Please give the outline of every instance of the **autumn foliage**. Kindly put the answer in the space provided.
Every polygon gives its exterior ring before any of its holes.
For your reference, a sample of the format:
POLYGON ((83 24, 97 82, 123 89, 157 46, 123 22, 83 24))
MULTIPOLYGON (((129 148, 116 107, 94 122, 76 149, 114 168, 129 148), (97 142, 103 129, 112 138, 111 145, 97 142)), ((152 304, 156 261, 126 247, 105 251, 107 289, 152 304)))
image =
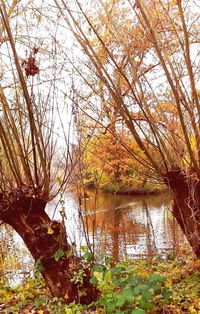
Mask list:
POLYGON ((21 61, 22 66, 25 71, 26 77, 33 76, 34 76, 39 73, 39 67, 37 66, 36 57, 37 54, 39 50, 39 48, 34 47, 27 58, 26 59, 22 59, 22 63, 21 61))

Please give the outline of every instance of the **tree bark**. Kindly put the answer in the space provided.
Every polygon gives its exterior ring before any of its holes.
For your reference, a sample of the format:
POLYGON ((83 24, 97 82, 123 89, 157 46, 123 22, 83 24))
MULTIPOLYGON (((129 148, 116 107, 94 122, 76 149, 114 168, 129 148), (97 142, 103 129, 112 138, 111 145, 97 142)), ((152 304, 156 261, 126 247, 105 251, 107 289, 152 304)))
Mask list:
POLYGON ((170 171, 165 179, 165 181, 168 185, 172 191, 174 200, 173 210, 172 208, 173 215, 176 219, 186 237, 192 248, 197 257, 200 257, 200 181, 191 173, 186 173, 181 170, 173 170, 175 171, 170 171))
POLYGON ((67 240, 66 234, 62 224, 56 221, 52 221, 46 213, 45 208, 46 204, 43 200, 30 197, 18 195, 12 195, 9 200, 1 198, 0 203, 0 219, 11 226, 21 237, 34 259, 36 263, 40 265, 40 270, 53 296, 64 298, 67 303, 74 302, 78 302, 87 304, 90 303, 96 299, 98 295, 98 291, 94 286, 90 284, 90 268, 84 268, 81 263, 81 259, 74 255, 71 247, 67 240), (74 277, 80 270, 84 272, 82 285, 80 282, 76 283, 73 280, 74 277), (62 257, 61 255, 56 262, 55 257, 55 253, 59 251, 64 253, 62 257))

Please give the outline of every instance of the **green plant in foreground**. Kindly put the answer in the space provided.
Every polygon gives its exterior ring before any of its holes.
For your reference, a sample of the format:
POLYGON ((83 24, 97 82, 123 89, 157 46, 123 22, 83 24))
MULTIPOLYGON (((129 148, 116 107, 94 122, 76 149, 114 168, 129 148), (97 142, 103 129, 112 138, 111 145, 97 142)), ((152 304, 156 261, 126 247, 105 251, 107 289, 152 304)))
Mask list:
MULTIPOLYGON (((34 278, 30 278, 18 287, 13 288, 6 286, 4 281, 0 279, 0 313, 5 314, 33 313, 38 314, 112 314, 159 314, 163 313, 178 314, 187 313, 196 314, 200 314, 200 260, 191 258, 168 260, 154 259, 150 260, 137 260, 120 262, 114 265, 111 257, 102 254, 98 257, 101 263, 97 264, 93 254, 84 247, 82 266, 74 275, 73 280, 80 284, 80 293, 84 292, 81 288, 81 284, 84 277, 83 269, 93 265, 92 278, 92 282, 100 288, 101 295, 97 302, 88 305, 71 303, 67 305, 62 299, 52 297, 43 280, 38 274, 34 278)), ((37 272, 40 264, 36 265, 37 272)))
POLYGON ((147 276, 136 274, 133 267, 118 262, 115 267, 109 268, 101 264, 97 264, 93 266, 93 276, 91 280, 93 284, 97 285, 102 294, 98 302, 99 305, 104 307, 106 313, 127 314, 141 314, 150 313, 152 309, 155 310, 168 303, 171 297, 171 292, 166 285, 166 277, 160 275, 155 273, 147 276))

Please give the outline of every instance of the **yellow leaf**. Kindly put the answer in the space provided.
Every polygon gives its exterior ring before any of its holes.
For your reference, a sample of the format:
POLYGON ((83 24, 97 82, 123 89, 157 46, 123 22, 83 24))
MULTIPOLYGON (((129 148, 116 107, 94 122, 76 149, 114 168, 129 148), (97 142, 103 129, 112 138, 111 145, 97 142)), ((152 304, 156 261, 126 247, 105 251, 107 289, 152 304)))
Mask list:
POLYGON ((177 3, 177 1, 175 0, 173 1, 168 2, 168 5, 171 6, 178 4, 177 3))
POLYGON ((72 309, 68 308, 65 308, 65 313, 68 314, 73 314, 73 313, 72 309))
POLYGON ((43 314, 45 312, 42 310, 38 310, 37 313, 39 314, 43 314))
POLYGON ((49 228, 47 232, 47 234, 51 234, 50 235, 54 233, 54 230, 50 228, 49 228))
POLYGON ((94 271, 93 274, 97 279, 99 281, 101 281, 103 277, 103 273, 101 272, 94 271))

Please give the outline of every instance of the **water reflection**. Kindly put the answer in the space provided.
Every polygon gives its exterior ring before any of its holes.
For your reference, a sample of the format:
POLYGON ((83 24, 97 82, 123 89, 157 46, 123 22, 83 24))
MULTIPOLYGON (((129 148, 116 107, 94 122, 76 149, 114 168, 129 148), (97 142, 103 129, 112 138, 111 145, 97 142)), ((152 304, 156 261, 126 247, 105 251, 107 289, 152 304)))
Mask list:
MULTIPOLYGON (((175 220, 173 218, 170 211, 172 202, 170 194, 163 194, 158 196, 140 197, 136 197, 119 195, 107 194, 100 192, 96 195, 93 191, 87 191, 87 198, 82 198, 81 211, 87 234, 91 243, 93 243, 95 253, 105 252, 112 255, 117 260, 127 256, 134 258, 154 256, 158 254, 165 254, 169 251, 176 254, 183 240, 183 234, 175 220)), ((73 191, 68 191, 68 199, 71 199, 70 208, 74 207, 73 212, 80 212, 77 197, 73 191)), ((76 235, 73 240, 80 245, 84 245, 83 228, 79 227, 73 230, 76 235)), ((70 227, 74 226, 75 222, 71 223, 73 219, 71 215, 70 220, 70 227)), ((75 214, 75 220, 77 226, 77 217, 75 214)))
MULTIPOLYGON (((64 200, 64 205, 57 201, 53 203, 48 204, 46 210, 50 217, 61 221, 60 210, 62 206, 64 206, 67 218, 66 225, 68 236, 68 240, 76 244, 78 250, 84 245, 90 243, 96 254, 105 253, 113 256, 115 260, 121 259, 127 256, 133 258, 142 258, 151 257, 160 254, 165 255, 169 252, 175 254, 177 253, 184 239, 182 232, 170 213, 171 203, 171 198, 169 194, 163 194, 159 196, 143 197, 135 197, 119 195, 107 194, 100 192, 96 194, 92 191, 87 191, 87 197, 79 198, 74 191, 70 190, 66 194, 64 200)), ((27 270, 33 262, 24 245, 20 237, 9 227, 0 228, 0 275, 4 276, 6 271, 8 279, 17 284, 19 280, 21 269, 27 270), (6 270, 1 267, 3 265, 9 265, 8 261, 14 261, 6 270)))

